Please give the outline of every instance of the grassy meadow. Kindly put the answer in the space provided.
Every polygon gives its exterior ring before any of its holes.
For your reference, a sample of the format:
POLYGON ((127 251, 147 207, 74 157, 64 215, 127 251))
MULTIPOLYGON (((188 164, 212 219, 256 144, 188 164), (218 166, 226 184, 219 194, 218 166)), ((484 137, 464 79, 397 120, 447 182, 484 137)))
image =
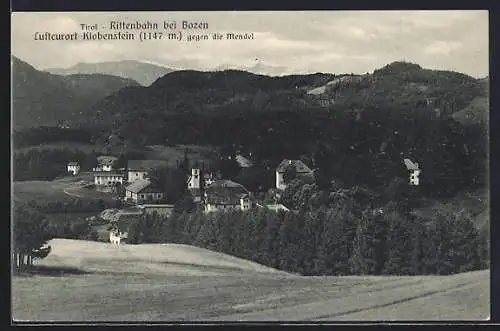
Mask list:
POLYGON ((187 245, 159 244, 114 246, 110 244, 84 241, 55 239, 50 243, 54 249, 47 258, 37 263, 38 273, 13 277, 13 316, 15 320, 30 321, 240 321, 287 320, 291 321, 388 320, 464 320, 485 319, 489 317, 489 270, 446 276, 417 276, 413 277, 383 276, 309 277, 289 274, 234 257, 187 245))

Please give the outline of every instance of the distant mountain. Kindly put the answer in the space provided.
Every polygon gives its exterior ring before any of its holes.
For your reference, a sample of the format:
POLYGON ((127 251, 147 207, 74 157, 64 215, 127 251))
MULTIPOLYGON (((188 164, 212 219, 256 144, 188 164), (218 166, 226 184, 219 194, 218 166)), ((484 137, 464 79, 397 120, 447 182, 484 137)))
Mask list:
POLYGON ((121 90, 116 93, 105 98, 95 105, 95 111, 104 116, 98 118, 106 121, 106 116, 112 116, 122 119, 128 114, 137 115, 138 111, 150 113, 164 113, 189 112, 210 113, 216 111, 230 111, 234 112, 252 110, 262 110, 305 108, 306 104, 303 97, 307 89, 322 85, 334 78, 332 74, 293 75, 277 77, 272 77, 235 70, 230 70, 214 72, 204 72, 187 70, 172 72, 159 79, 148 87, 132 87, 121 90))
POLYGON ((15 57, 12 57, 13 101, 13 122, 15 128, 45 125, 54 125, 63 121, 75 121, 94 116, 88 113, 94 103, 106 96, 128 86, 138 86, 139 84, 132 80, 114 76, 98 74, 86 75, 74 75, 62 76, 40 71, 28 64, 15 57))
POLYGON ((61 68, 55 68, 45 69, 45 71, 55 74, 63 75, 74 74, 106 74, 131 79, 139 83, 144 86, 148 86, 159 78, 170 72, 175 71, 172 69, 157 65, 148 63, 131 60, 125 60, 123 61, 114 61, 94 63, 79 63, 72 67, 63 69, 61 68))
POLYGON ((416 110, 445 118, 469 105, 475 98, 488 95, 487 82, 456 72, 429 70, 412 63, 394 62, 369 74, 361 75, 340 75, 326 74, 292 75, 273 77, 236 70, 229 70, 213 72, 185 71, 174 71, 155 81, 150 87, 133 87, 122 90, 100 101, 95 107, 102 115, 122 118, 132 111, 137 116, 136 108, 151 114, 158 113, 230 111, 232 112, 253 110, 264 111, 269 110, 328 109, 360 113, 368 107, 397 110, 404 113, 416 110))
POLYGON ((245 71, 256 74, 261 74, 271 76, 281 76, 289 74, 289 68, 282 66, 276 66, 266 65, 259 62, 252 66, 232 65, 228 64, 224 64, 219 66, 215 68, 216 71, 233 70, 238 70, 245 71))

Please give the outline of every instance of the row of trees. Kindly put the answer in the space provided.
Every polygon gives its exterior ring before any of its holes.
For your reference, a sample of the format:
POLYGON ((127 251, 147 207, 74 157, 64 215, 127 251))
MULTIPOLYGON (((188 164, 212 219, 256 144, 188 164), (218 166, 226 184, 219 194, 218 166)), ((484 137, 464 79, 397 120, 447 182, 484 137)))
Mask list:
POLYGON ((384 209, 359 212, 352 205, 340 203, 306 212, 275 212, 265 209, 254 209, 248 212, 215 213, 207 215, 200 212, 192 213, 175 213, 169 217, 148 214, 132 223, 129 232, 130 244, 168 242, 189 244, 249 259, 268 266, 305 275, 390 275, 449 274, 481 269, 489 266, 488 240, 477 231, 471 218, 465 214, 440 213, 428 218, 406 215, 388 206, 384 209))

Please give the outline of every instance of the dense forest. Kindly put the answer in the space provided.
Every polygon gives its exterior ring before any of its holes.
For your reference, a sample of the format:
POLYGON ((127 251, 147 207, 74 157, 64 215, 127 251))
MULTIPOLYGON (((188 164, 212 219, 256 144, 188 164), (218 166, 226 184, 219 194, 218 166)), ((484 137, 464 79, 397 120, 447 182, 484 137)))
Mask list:
POLYGON ((167 242, 189 244, 233 255, 286 271, 308 275, 407 275, 436 274, 440 275, 489 268, 489 236, 477 230, 468 214, 440 213, 428 218, 416 217, 388 205, 381 209, 363 209, 351 199, 334 201, 322 207, 296 212, 276 212, 265 209, 254 209, 245 213, 239 212, 206 214, 200 213, 175 213, 167 218, 156 215, 149 215, 136 219, 129 227, 129 242, 133 244, 144 243, 162 243, 167 242))

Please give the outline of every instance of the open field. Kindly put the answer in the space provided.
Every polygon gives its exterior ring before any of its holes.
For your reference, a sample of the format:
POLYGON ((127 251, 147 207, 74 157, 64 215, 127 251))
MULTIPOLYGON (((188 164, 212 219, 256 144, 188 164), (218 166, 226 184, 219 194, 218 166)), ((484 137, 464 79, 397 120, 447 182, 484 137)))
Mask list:
POLYGON ((48 257, 37 263, 46 270, 66 269, 66 274, 19 276, 13 277, 13 316, 16 320, 61 321, 212 321, 332 320, 474 320, 489 318, 489 270, 449 276, 389 277, 363 276, 335 277, 304 277, 285 273, 241 259, 191 246, 170 244, 126 245, 118 246, 102 243, 56 239, 51 242, 53 250, 48 257))
POLYGON ((92 200, 101 199, 105 201, 113 201, 112 195, 94 190, 86 188, 79 184, 79 181, 92 182, 93 178, 87 173, 83 173, 77 176, 69 176, 51 181, 22 181, 13 183, 13 194, 14 200, 21 201, 28 201, 33 200, 46 202, 57 201, 71 201, 77 198, 92 200))
POLYGON ((22 181, 22 182, 13 182, 13 196, 14 200, 23 201, 28 201, 32 200, 41 201, 60 201, 73 200, 74 198, 64 193, 64 190, 72 187, 72 183, 61 181, 22 181))

